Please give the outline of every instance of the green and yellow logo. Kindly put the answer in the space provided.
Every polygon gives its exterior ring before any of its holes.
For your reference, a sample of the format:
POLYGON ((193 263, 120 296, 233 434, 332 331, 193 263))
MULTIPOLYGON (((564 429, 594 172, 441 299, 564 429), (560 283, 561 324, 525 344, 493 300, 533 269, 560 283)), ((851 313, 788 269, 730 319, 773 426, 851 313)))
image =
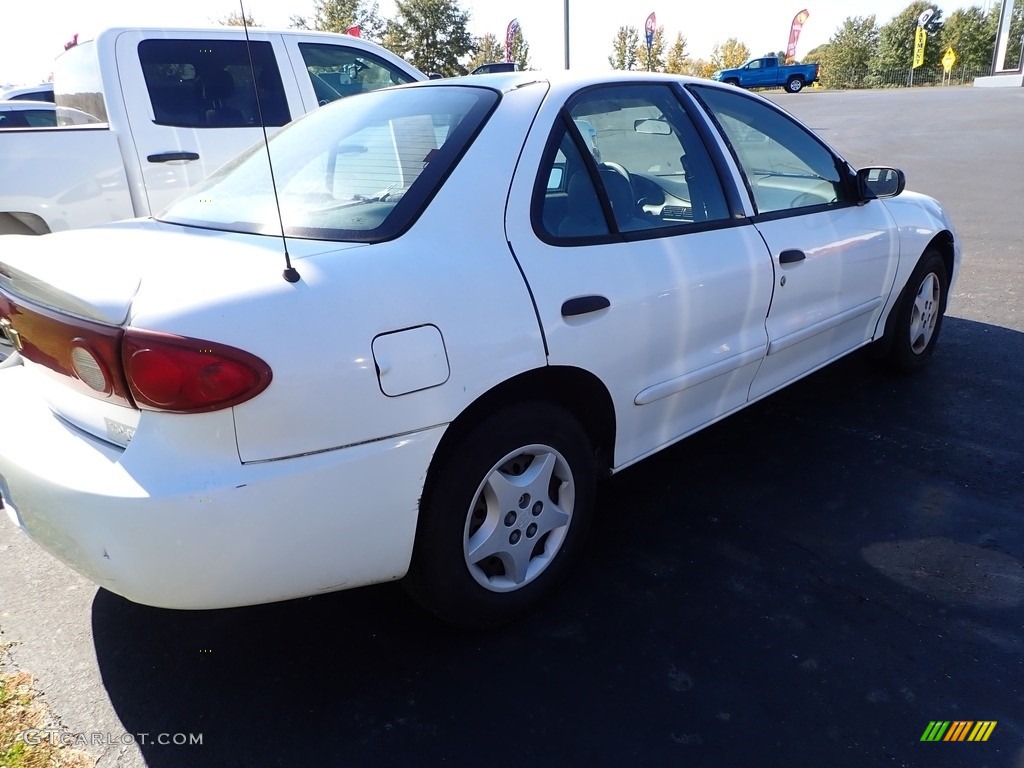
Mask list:
POLYGON ((935 742, 939 741, 956 742, 970 741, 975 742, 988 741, 998 721, 930 721, 919 741, 926 742, 935 742))

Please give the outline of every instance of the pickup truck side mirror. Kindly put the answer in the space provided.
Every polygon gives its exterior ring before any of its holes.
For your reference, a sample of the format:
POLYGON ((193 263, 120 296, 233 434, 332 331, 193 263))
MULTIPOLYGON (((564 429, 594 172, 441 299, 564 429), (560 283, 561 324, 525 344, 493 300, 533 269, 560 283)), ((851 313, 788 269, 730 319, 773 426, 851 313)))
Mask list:
POLYGON ((905 189, 906 181, 904 172, 898 169, 882 167, 869 167, 861 169, 857 172, 858 189, 862 200, 893 197, 897 196, 905 189))

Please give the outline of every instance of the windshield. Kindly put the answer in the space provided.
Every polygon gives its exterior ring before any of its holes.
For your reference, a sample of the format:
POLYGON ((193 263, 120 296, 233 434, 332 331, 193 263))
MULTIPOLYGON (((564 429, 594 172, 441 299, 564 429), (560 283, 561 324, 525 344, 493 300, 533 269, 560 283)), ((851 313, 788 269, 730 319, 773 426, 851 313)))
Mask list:
MULTIPOLYGON (((436 85, 377 91, 344 99, 318 110, 288 126, 268 143, 286 236, 330 240, 375 241, 393 238, 410 226, 464 152, 500 97, 496 92, 480 87, 436 85)), ((167 222, 230 231, 281 236, 266 148, 261 141, 184 195, 157 218, 167 222)))

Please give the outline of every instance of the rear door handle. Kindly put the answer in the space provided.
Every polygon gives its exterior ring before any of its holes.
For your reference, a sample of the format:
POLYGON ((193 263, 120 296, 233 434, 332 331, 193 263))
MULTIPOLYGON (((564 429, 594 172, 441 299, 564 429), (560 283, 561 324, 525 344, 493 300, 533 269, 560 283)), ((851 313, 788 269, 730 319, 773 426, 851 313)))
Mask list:
POLYGON ((147 160, 152 163, 162 163, 176 161, 194 161, 200 158, 199 154, 194 152, 177 151, 175 152, 166 152, 148 155, 147 160))
POLYGON ((606 297, 598 295, 588 295, 566 300, 561 307, 561 315, 564 317, 569 317, 582 315, 602 310, 610 307, 610 302, 606 297))
POLYGON ((782 251, 779 256, 779 264, 788 264, 800 262, 806 259, 805 253, 799 250, 793 249, 782 251))

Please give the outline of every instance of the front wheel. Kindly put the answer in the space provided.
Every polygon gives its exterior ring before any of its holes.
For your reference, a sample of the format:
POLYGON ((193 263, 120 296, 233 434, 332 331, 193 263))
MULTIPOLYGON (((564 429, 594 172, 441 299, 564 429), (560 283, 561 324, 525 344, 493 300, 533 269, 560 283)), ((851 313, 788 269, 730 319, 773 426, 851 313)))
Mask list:
POLYGON ((799 77, 791 77, 786 84, 786 90, 791 93, 798 93, 803 89, 804 83, 803 79, 799 77))
POLYGON ((739 87, 739 80, 736 78, 728 78, 722 82, 726 83, 725 84, 734 86, 739 87))
POLYGON ((889 368, 902 373, 910 373, 922 369, 932 354, 938 339, 947 302, 948 277, 944 261, 936 251, 929 251, 924 255, 912 274, 901 296, 898 304, 893 310, 895 319, 889 331, 888 348, 885 361, 889 368))
POLYGON ((509 622, 532 610, 559 582, 579 552, 593 513, 596 479, 594 451, 584 430, 569 413, 549 403, 535 402, 510 407, 496 413, 465 435, 437 468, 420 506, 420 515, 412 563, 404 584, 413 597, 423 606, 446 621, 462 626, 489 627, 509 622))

